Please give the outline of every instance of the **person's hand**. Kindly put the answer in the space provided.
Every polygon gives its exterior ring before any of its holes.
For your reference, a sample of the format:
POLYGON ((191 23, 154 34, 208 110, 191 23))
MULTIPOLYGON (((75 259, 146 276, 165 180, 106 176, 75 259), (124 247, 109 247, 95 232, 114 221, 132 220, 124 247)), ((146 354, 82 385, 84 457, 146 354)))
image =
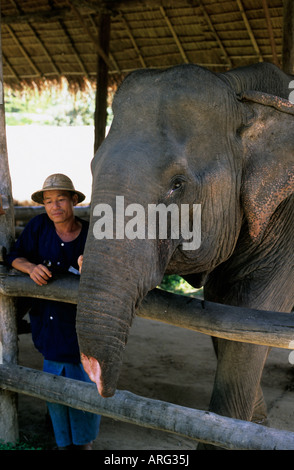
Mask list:
POLYGON ((79 272, 81 273, 83 261, 83 255, 80 255, 78 259, 79 272))
POLYGON ((32 280, 39 286, 46 285, 48 280, 52 277, 52 274, 49 269, 45 266, 41 264, 37 265, 35 265, 32 269, 29 274, 32 280))

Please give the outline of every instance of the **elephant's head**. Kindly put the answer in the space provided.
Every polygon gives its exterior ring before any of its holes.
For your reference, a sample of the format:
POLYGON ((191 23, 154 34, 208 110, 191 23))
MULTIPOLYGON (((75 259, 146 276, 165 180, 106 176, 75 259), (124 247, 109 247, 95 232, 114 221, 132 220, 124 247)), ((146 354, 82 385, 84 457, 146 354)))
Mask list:
POLYGON ((111 130, 93 159, 92 213, 80 284, 77 320, 77 329, 83 364, 91 379, 96 382, 101 396, 111 396, 115 391, 125 346, 136 309, 148 291, 160 284, 164 273, 194 274, 199 286, 215 267, 230 257, 234 251, 245 214, 252 243, 259 243, 268 222, 277 205, 292 192, 294 136, 294 116, 270 106, 240 99, 230 85, 220 77, 202 68, 190 65, 177 67, 164 71, 148 71, 132 73, 122 84, 113 103, 114 118, 111 130), (149 210, 159 205, 175 209, 168 223, 167 234, 154 236, 154 224, 150 230, 149 210), (199 216, 193 216, 193 206, 201 209, 201 225, 199 216), (177 209, 179 216, 177 228, 171 226, 177 209), (194 243, 201 227, 201 245, 194 243), (188 206, 190 211, 190 219, 185 211, 188 206))

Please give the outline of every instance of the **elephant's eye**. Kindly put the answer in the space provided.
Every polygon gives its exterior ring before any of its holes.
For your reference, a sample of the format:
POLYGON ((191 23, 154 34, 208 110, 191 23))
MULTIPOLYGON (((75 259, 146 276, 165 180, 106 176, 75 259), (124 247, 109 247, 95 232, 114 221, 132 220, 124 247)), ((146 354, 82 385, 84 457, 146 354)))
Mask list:
POLYGON ((179 189, 182 185, 182 182, 178 181, 173 184, 173 188, 171 189, 175 190, 179 189))
POLYGON ((184 182, 182 178, 176 178, 172 181, 171 188, 171 192, 177 191, 178 190, 182 188, 183 184, 183 182, 184 182))

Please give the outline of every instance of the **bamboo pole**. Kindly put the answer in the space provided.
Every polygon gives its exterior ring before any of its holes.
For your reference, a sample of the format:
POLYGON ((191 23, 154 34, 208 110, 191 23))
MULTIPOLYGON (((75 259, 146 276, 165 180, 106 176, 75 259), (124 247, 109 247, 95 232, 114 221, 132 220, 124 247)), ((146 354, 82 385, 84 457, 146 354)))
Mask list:
MULTIPOLYGON (((253 309, 224 305, 197 299, 164 291, 160 289, 154 289, 148 293, 137 311, 137 315, 144 318, 155 320, 196 331, 205 334, 234 341, 238 341, 288 349, 294 349, 294 319, 293 314, 268 311, 261 311, 253 309)), ((13 271, 9 274, 0 274, 0 294, 15 297, 28 297, 43 298, 76 304, 78 300, 79 277, 72 274, 64 277, 60 277, 52 280, 45 286, 39 287, 26 275, 13 271)))
MULTIPOLYGON (((3 79, 2 49, 1 32, 1 15, 0 17, 0 246, 9 249, 14 239, 14 219, 12 193, 7 151, 4 102, 3 79)), ((17 362, 17 343, 16 320, 14 303, 14 299, 0 295, 0 364, 12 364, 17 362)), ((0 440, 7 442, 16 442, 19 434, 18 427, 16 400, 16 394, 6 391, 0 390, 0 440)), ((0 267, 1 272, 2 266, 0 267)))
POLYGON ((275 39, 272 25, 271 16, 270 14, 268 5, 267 0, 262 0, 264 13, 265 15, 269 36, 271 47, 273 59, 274 64, 279 67, 280 67, 279 59, 277 53, 275 39))
POLYGON ((0 384, 4 389, 22 393, 48 401, 58 403, 123 421, 145 427, 173 433, 188 438, 229 449, 250 450, 294 450, 294 433, 265 427, 257 424, 217 415, 206 411, 188 408, 157 400, 142 397, 126 391, 119 391, 111 398, 100 398, 95 384, 86 383, 19 366, 4 366, 0 367, 0 384))
MULTIPOLYGON (((94 114, 95 126, 94 153, 95 153, 105 137, 106 124, 107 118, 107 105, 108 83, 108 64, 104 61, 98 53, 97 56, 97 75, 95 115, 94 114)), ((101 13, 99 27, 99 46, 105 53, 108 58, 110 40, 111 18, 109 14, 101 13)))
POLYGON ((284 0, 283 7, 283 64, 283 68, 284 72, 294 75, 294 4, 293 0, 284 0))
MULTIPOLYGON (((26 224, 29 220, 36 216, 40 214, 45 213, 45 209, 44 206, 14 206, 14 216, 16 222, 21 222, 26 224)), ((84 219, 89 220, 90 216, 90 206, 74 206, 74 214, 79 217, 84 219)))

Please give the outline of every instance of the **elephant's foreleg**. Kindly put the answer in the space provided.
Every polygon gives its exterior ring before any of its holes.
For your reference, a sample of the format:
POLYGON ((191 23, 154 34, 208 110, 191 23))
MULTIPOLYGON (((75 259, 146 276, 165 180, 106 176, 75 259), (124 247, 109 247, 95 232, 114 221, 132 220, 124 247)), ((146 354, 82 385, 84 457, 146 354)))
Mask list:
POLYGON ((253 410, 251 421, 258 424, 264 425, 266 426, 268 422, 267 421, 267 408, 263 395, 263 393, 260 385, 258 388, 256 397, 253 410))
MULTIPOLYGON (((264 399, 262 390, 259 384, 256 393, 253 408, 252 416, 250 420, 254 422, 262 424, 266 424, 267 414, 267 408, 264 399)), ((227 349, 227 355, 236 350, 236 349, 241 352, 243 349, 245 353, 245 368, 248 367, 249 363, 246 359, 246 356, 249 360, 249 356, 246 355, 246 344, 240 343, 226 345, 227 341, 225 340, 221 340, 218 338, 213 337, 212 340, 215 352, 218 359, 220 358, 218 353, 220 344, 220 349, 222 352, 225 346, 227 349), (225 344, 222 346, 223 342, 225 344), (243 344, 243 347, 240 345, 243 344)), ((270 348, 266 348, 266 352, 265 359, 261 358, 262 363, 260 377, 261 379, 262 370, 270 348)), ((251 355, 255 356, 255 352, 254 345, 247 344, 248 347, 251 352, 251 355)), ((259 346, 258 348, 258 356, 259 354, 259 346)), ((218 369, 220 365, 218 362, 218 369)), ((223 364, 222 367, 226 367, 223 364)))
POLYGON ((221 415, 229 416, 238 419, 250 421, 253 417, 254 407, 258 398, 259 406, 261 395, 259 392, 259 386, 264 365, 268 352, 268 347, 219 339, 218 342, 218 362, 213 392, 210 405, 210 410, 221 415))
MULTIPOLYGON (((214 339, 214 344, 218 360, 214 386, 209 409, 214 413, 221 415, 246 421, 265 422, 266 418, 266 407, 260 386, 260 382, 264 364, 268 354, 268 347, 219 339, 214 339)), ((208 445, 199 444, 198 449, 207 449, 222 450, 219 448, 208 445)))
MULTIPOLYGON (((268 347, 219 339, 218 338, 216 351, 218 360, 214 386, 209 410, 217 414, 247 421, 257 420, 260 422, 266 418, 266 407, 263 398, 260 383, 262 373, 264 365, 268 352, 268 347)), ((204 446, 200 445, 199 448, 207 448, 210 446, 204 446)))

